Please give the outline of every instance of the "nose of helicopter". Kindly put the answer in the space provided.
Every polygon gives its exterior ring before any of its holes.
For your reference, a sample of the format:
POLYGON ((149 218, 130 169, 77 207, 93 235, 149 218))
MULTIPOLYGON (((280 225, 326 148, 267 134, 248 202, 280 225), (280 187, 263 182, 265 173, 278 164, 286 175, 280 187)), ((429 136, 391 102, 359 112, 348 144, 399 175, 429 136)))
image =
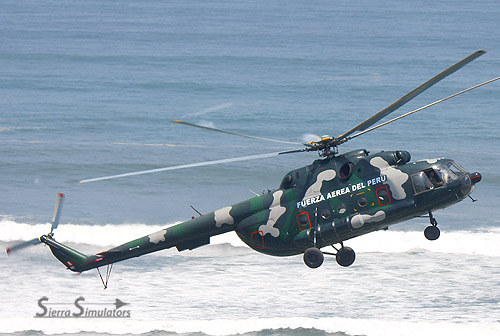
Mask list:
POLYGON ((474 185, 479 182, 481 181, 481 174, 477 172, 473 172, 475 173, 468 173, 462 176, 460 180, 460 188, 461 194, 465 197, 471 193, 474 189, 474 185))

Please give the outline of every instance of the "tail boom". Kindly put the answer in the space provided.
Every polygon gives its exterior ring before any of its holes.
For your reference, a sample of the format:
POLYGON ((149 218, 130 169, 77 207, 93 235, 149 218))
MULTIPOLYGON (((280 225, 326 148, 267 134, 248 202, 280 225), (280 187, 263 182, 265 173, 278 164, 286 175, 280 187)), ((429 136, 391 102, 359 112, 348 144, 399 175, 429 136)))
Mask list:
POLYGON ((50 235, 45 235, 39 238, 41 242, 49 246, 54 256, 70 270, 76 272, 81 272, 129 259, 160 250, 175 247, 180 251, 191 250, 209 244, 211 236, 235 230, 235 226, 225 226, 218 228, 212 224, 213 220, 207 221, 206 215, 170 227, 134 240, 113 248, 109 250, 92 255, 86 255, 57 241, 50 235))
POLYGON ((103 252, 88 256, 58 242, 50 235, 41 236, 40 240, 51 248, 53 255, 69 269, 76 272, 81 272, 129 259, 160 250, 176 247, 178 251, 190 250, 210 244, 210 237, 239 229, 243 220, 253 213, 268 210, 273 200, 273 195, 269 193, 255 197, 249 201, 245 201, 230 207, 226 207, 200 216, 126 243, 103 252))

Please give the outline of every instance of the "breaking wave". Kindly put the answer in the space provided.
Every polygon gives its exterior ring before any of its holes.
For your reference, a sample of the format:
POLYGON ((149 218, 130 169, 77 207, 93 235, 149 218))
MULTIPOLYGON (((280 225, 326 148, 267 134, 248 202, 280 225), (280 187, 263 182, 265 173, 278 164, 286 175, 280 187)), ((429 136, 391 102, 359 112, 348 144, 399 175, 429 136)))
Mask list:
MULTIPOLYGON (((420 250, 442 253, 465 254, 493 256, 500 256, 500 228, 483 228, 485 229, 472 231, 455 231, 447 232, 443 231, 438 241, 427 241, 421 231, 379 231, 350 240, 347 245, 355 249, 357 253, 403 253, 420 250)), ((55 233, 56 239, 62 243, 75 244, 83 244, 100 247, 107 247, 116 246, 135 239, 163 229, 176 224, 172 223, 165 225, 126 224, 93 225, 61 224, 55 233)), ((26 241, 48 233, 50 229, 50 224, 27 224, 5 219, 0 221, 1 243, 4 246, 16 241, 26 241)), ((229 233, 211 238, 211 245, 226 245, 238 248, 246 246, 234 233, 229 233)))

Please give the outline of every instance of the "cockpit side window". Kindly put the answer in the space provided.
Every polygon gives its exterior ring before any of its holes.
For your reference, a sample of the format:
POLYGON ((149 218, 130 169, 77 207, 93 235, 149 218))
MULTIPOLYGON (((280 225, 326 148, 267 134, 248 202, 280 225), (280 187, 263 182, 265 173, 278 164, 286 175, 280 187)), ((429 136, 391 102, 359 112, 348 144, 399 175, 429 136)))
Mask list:
POLYGON ((438 168, 436 172, 436 169, 430 168, 412 175, 412 181, 414 189, 416 194, 422 192, 443 186, 443 179, 444 175, 440 171, 438 168))
POLYGON ((414 189, 416 194, 419 193, 429 190, 433 189, 434 187, 433 183, 432 183, 427 175, 424 171, 415 174, 411 176, 414 189))
POLYGON ((424 172, 427 176, 434 187, 439 187, 443 185, 443 180, 435 170, 431 168, 431 169, 424 170, 424 172))

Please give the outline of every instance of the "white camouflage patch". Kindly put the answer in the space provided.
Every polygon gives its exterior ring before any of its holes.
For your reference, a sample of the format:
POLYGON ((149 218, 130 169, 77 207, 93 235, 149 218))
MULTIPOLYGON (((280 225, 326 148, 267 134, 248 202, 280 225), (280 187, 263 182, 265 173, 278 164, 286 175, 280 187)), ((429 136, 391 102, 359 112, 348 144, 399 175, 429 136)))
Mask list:
POLYGON ((320 195, 323 182, 333 180, 336 176, 336 171, 331 169, 322 172, 317 175, 317 179, 316 182, 311 185, 307 190, 304 196, 303 200, 310 198, 320 195))
POLYGON ((414 164, 417 162, 426 162, 430 164, 434 164, 438 162, 439 159, 443 159, 441 158, 436 158, 432 159, 427 159, 417 160, 414 164))
POLYGON ((395 168, 390 166, 387 161, 386 161, 380 157, 376 157, 370 160, 370 164, 380 169, 381 173, 387 175, 387 182, 384 183, 389 185, 394 199, 400 200, 406 198, 406 193, 402 185, 408 180, 409 176, 405 173, 395 168))
POLYGON ((373 215, 363 214, 359 214, 352 217, 351 222, 351 226, 356 229, 362 227, 365 223, 378 222, 383 221, 386 217, 386 215, 384 211, 378 211, 373 215))
POLYGON ((161 241, 165 241, 165 236, 168 230, 164 229, 149 235, 148 238, 150 239, 150 243, 157 244, 161 242, 161 241))
POLYGON ((218 210, 214 211, 216 226, 216 227, 220 228, 223 224, 231 225, 234 224, 234 220, 232 216, 230 215, 230 211, 233 207, 229 206, 218 210))
POLYGON ((280 205, 280 199, 283 194, 283 190, 277 190, 273 195, 273 201, 270 207, 270 211, 268 220, 266 224, 259 227, 259 231, 262 231, 262 235, 269 234, 274 237, 278 237, 280 233, 279 229, 274 227, 280 217, 286 212, 286 208, 280 205))

